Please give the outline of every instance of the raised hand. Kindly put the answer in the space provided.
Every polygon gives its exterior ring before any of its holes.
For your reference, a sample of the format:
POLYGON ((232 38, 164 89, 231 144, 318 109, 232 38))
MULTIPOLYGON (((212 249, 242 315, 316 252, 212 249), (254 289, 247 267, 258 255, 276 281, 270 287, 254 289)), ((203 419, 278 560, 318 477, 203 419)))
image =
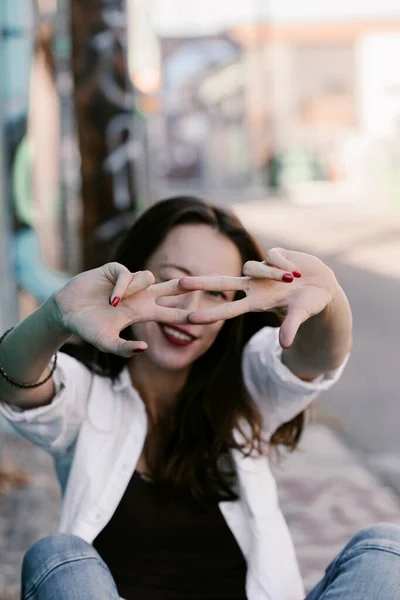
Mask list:
POLYGON ((284 317, 280 330, 280 344, 287 349, 292 343, 300 325, 308 319, 324 310, 330 302, 338 286, 335 276, 329 267, 316 257, 306 253, 291 251, 279 248, 275 248, 268 251, 264 262, 248 261, 243 268, 244 277, 209 276, 205 277, 185 277, 180 280, 180 287, 186 290, 200 289, 218 291, 241 291, 245 293, 245 297, 208 310, 191 312, 188 317, 190 322, 204 324, 232 318, 248 312, 277 311, 284 317), (295 277, 291 282, 288 276, 286 280, 281 277, 284 272, 294 273, 295 277))
POLYGON ((184 310, 159 306, 156 301, 162 296, 169 296, 185 293, 177 279, 155 284, 153 274, 149 271, 142 271, 133 274, 124 265, 115 262, 106 264, 99 268, 84 272, 74 277, 54 296, 62 322, 68 330, 103 351, 129 357, 136 351, 147 349, 147 344, 142 341, 126 341, 119 337, 119 332, 134 323, 154 321, 170 324, 187 323, 188 312, 184 310))

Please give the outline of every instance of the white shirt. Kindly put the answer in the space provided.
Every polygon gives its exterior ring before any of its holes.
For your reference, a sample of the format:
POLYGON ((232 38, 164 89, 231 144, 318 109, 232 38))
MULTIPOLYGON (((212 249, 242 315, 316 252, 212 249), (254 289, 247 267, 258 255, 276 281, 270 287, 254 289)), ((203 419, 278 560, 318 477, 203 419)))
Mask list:
MULTIPOLYGON (((76 359, 59 352, 57 369, 54 375, 57 393, 50 405, 24 411, 0 402, 0 411, 19 432, 53 456, 63 495, 59 531, 77 535, 91 543, 110 520, 119 503, 130 480, 142 451, 147 431, 147 418, 143 402, 132 384, 128 370, 124 369, 116 381, 93 374, 76 359)), ((239 483, 239 500, 232 502, 220 502, 220 509, 239 545, 247 562, 246 592, 248 600, 303 600, 304 591, 290 534, 278 504, 276 485, 266 457, 247 458, 235 449, 233 455, 239 483)), ((278 340, 279 329, 265 327, 252 337, 244 350, 242 368, 246 387, 263 415, 265 436, 271 436, 281 424, 289 421, 306 408, 319 392, 328 388, 340 377, 347 360, 338 369, 324 374, 311 382, 304 382, 294 375, 281 361, 282 350, 278 340)))

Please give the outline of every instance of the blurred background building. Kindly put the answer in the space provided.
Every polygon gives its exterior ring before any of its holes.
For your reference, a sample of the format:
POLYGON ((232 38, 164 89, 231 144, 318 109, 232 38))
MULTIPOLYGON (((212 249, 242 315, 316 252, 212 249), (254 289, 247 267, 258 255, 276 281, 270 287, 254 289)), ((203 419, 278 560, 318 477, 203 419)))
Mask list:
MULTIPOLYGON (((400 93, 400 76, 393 60, 400 50, 400 18, 386 18, 384 9, 373 18, 360 9, 350 20, 345 18, 345 7, 333 14, 322 15, 319 10, 305 18, 303 12, 281 15, 265 2, 258 2, 250 21, 225 27, 213 35, 169 36, 166 31, 179 31, 178 22, 166 24, 161 39, 164 72, 163 101, 166 137, 166 174, 168 179, 197 178, 206 189, 213 186, 248 189, 249 185, 265 185, 272 191, 282 191, 294 201, 301 201, 306 196, 331 194, 332 185, 309 186, 309 182, 336 183, 335 190, 342 195, 357 194, 369 200, 379 194, 381 202, 399 202, 395 184, 397 166, 400 93)), ((190 15, 176 11, 187 32, 190 15)))

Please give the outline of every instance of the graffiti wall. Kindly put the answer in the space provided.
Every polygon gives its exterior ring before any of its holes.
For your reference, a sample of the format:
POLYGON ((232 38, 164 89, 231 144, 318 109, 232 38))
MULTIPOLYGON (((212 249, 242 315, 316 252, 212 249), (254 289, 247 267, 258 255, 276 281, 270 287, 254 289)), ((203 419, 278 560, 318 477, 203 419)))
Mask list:
POLYGON ((63 250, 60 245, 60 199, 57 182, 58 164, 57 140, 58 124, 57 105, 49 49, 50 28, 34 28, 33 7, 29 0, 18 0, 12 3, 1 3, 1 27, 0 52, 2 83, 1 88, 3 113, 2 130, 5 177, 5 199, 11 219, 11 255, 9 259, 12 263, 18 288, 35 302, 40 303, 67 280, 67 275, 60 270, 60 257, 63 250), (43 104, 47 101, 46 112, 43 104))
POLYGON ((147 203, 148 191, 146 172, 146 122, 135 106, 135 94, 127 70, 127 21, 122 0, 60 0, 56 2, 34 2, 30 0, 16 0, 0 4, 1 105, 3 109, 0 124, 4 149, 5 183, 5 197, 10 216, 11 262, 21 300, 28 300, 27 310, 33 309, 80 270, 106 262, 118 236, 130 227, 139 206, 147 203))

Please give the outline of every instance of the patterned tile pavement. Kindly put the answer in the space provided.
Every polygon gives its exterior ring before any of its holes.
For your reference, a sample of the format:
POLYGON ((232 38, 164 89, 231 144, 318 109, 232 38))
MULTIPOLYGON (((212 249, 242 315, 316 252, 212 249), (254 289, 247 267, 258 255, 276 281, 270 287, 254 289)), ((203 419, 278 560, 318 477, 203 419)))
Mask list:
POLYGON ((318 582, 330 562, 356 532, 365 527, 378 522, 395 522, 400 524, 400 501, 390 489, 386 488, 375 477, 340 440, 331 430, 321 425, 309 425, 298 450, 274 469, 278 483, 281 505, 293 537, 305 585, 308 592, 318 582))
MULTIPOLYGON (((274 465, 282 507, 293 536, 307 590, 311 589, 323 574, 324 570, 337 553, 360 528, 378 522, 400 522, 400 503, 390 490, 385 488, 359 461, 357 457, 326 426, 309 425, 298 451, 274 465)), ((26 441, 16 436, 4 436, 2 454, 4 462, 31 475, 30 483, 24 487, 11 489, 3 495, 0 506, 0 600, 19 600, 19 573, 24 550, 36 540, 56 529, 59 501, 59 493, 50 458, 26 441)))

